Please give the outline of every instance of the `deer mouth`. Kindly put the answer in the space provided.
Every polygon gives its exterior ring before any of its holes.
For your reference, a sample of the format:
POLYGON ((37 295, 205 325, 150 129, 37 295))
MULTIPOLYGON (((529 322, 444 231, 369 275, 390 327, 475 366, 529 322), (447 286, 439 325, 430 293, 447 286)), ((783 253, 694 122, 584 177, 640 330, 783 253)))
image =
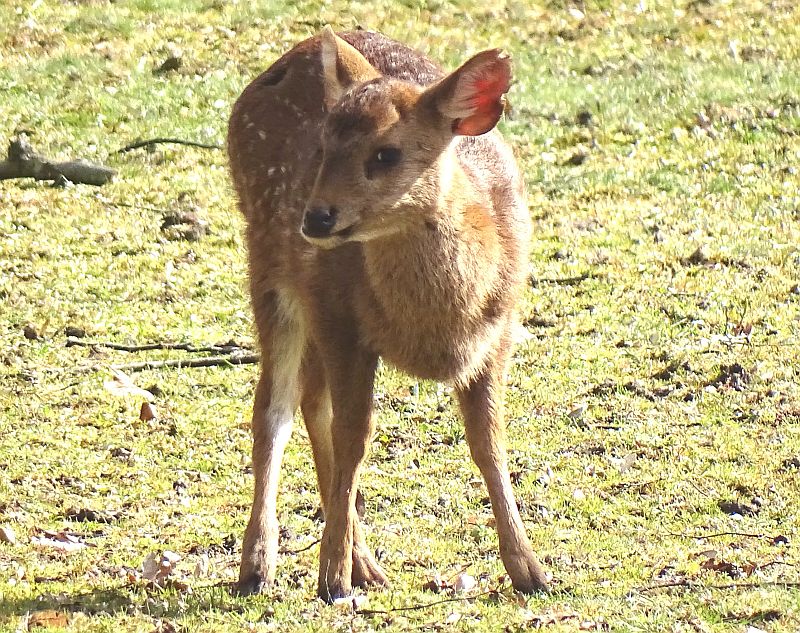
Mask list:
POLYGON ((330 237, 337 237, 346 239, 352 236, 355 227, 354 223, 348 226, 332 233, 330 237))
POLYGON ((326 250, 332 249, 350 240, 355 230, 355 224, 353 224, 338 230, 334 231, 327 235, 323 236, 317 236, 309 235, 301 230, 302 235, 306 241, 313 245, 326 250))

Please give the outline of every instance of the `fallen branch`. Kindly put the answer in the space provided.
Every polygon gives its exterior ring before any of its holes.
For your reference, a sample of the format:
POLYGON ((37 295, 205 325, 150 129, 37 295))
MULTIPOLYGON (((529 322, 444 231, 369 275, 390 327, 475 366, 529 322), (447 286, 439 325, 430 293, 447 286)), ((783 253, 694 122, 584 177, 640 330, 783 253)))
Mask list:
POLYGON ((66 347, 78 346, 83 347, 102 347, 118 351, 133 352, 157 350, 179 350, 194 353, 199 353, 204 352, 234 354, 242 350, 249 350, 250 348, 245 347, 234 344, 212 345, 196 346, 189 343, 178 343, 160 342, 144 344, 125 344, 110 342, 86 340, 71 336, 67 338, 66 347))
POLYGON ((155 361, 148 361, 126 364, 112 365, 110 369, 120 371, 131 372, 167 368, 193 368, 217 366, 253 364, 257 364, 261 358, 258 354, 230 354, 232 355, 214 356, 204 358, 184 360, 185 359, 175 359, 155 361))
POLYGON ((116 153, 123 153, 144 147, 160 144, 176 144, 201 148, 204 149, 222 149, 222 145, 198 142, 194 141, 171 138, 158 137, 141 141, 137 141, 119 149, 116 153))
POLYGON ((471 601, 486 596, 497 595, 497 590, 491 590, 470 596, 456 597, 445 599, 403 607, 397 607, 386 610, 372 609, 360 609, 354 612, 360 615, 375 615, 388 614, 397 612, 414 611, 436 606, 443 604, 455 602, 462 602, 471 601))
POLYGON ((73 183, 100 186, 110 181, 116 173, 113 169, 100 165, 90 163, 82 159, 63 162, 55 162, 40 155, 32 149, 25 134, 21 132, 15 139, 10 140, 6 160, 0 162, 0 180, 23 178, 32 178, 36 180, 52 180, 57 182, 65 179, 73 183))

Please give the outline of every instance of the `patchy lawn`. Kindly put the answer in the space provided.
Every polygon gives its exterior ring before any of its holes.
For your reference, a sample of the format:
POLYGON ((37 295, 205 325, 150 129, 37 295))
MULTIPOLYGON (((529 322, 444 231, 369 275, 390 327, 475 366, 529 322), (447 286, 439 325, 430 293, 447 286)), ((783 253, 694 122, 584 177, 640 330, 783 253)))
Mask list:
POLYGON ((99 188, 10 179, 0 188, 0 630, 137 631, 528 630, 797 631, 800 627, 800 175, 800 9, 793 0, 510 1, 247 2, 214 0, 88 0, 80 2, 9 2, 0 6, 0 143, 25 130, 37 151, 59 160, 85 158, 117 169, 115 182, 99 188), (140 414, 145 395, 113 377, 110 366, 153 360, 184 361, 227 352, 190 349, 232 342, 247 354, 254 341, 247 295, 242 223, 232 195, 224 151, 164 143, 119 154, 118 149, 136 140, 164 136, 220 145, 231 105, 245 85, 289 46, 326 25, 374 28, 417 47, 450 68, 481 48, 503 46, 516 60, 512 110, 503 125, 524 166, 535 227, 525 321, 508 392, 511 461, 521 509, 535 547, 555 577, 552 596, 515 596, 503 574, 486 494, 469 454, 449 390, 382 368, 377 391, 378 429, 364 480, 368 538, 395 584, 357 606, 326 606, 314 598, 320 524, 310 448, 300 423, 288 451, 279 508, 284 529, 277 587, 268 595, 244 599, 231 596, 251 492, 249 416, 257 370, 255 364, 127 370, 137 386, 151 391, 156 417, 140 414), (182 343, 187 348, 124 352, 101 345, 67 345, 68 335, 117 344, 182 343), (477 582, 465 593, 452 590, 458 579, 477 582), (444 586, 438 595, 427 589, 437 577, 444 586))

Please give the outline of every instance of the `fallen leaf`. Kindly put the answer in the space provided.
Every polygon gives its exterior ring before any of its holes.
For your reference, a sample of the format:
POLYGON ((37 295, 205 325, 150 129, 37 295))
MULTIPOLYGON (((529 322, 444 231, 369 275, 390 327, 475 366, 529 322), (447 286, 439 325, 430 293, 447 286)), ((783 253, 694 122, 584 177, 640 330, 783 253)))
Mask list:
POLYGON ((115 396, 127 397, 128 396, 139 397, 151 401, 155 399, 154 395, 150 392, 135 385, 134 381, 126 374, 119 370, 112 370, 114 375, 112 379, 104 382, 105 389, 115 396))
POLYGON ((44 531, 41 536, 35 536, 31 538, 31 542, 36 546, 55 549, 66 552, 74 552, 90 546, 81 540, 79 536, 62 531, 58 532, 44 531))
POLYGON ((67 325, 64 330, 65 336, 75 338, 85 338, 87 333, 85 329, 77 326, 67 325))
POLYGON ((582 403, 572 409, 567 415, 570 419, 577 420, 581 419, 584 415, 588 409, 588 404, 582 403))
POLYGON ((141 404, 139 419, 145 422, 156 419, 158 417, 157 415, 155 406, 151 403, 146 401, 141 404))
POLYGON ((578 620, 580 616, 576 612, 570 611, 555 611, 542 614, 530 614, 527 618, 528 623, 534 628, 539 628, 573 620, 578 620))
POLYGON ((111 523, 119 519, 121 513, 118 511, 100 512, 85 508, 70 508, 65 514, 65 518, 72 521, 81 522, 111 523))
POLYGON ((733 501, 727 501, 723 500, 718 502, 718 506, 721 511, 727 514, 733 515, 737 514, 743 516, 754 516, 758 514, 759 508, 746 504, 733 501))
POLYGON ((732 578, 739 578, 745 575, 742 569, 738 566, 725 560, 712 557, 704 561, 700 566, 701 568, 712 571, 725 574, 732 578))
POLYGON ((469 592, 477 586, 477 582, 474 577, 466 573, 459 573, 453 584, 453 588, 456 593, 462 593, 469 592))
POLYGON ((28 619, 27 624, 28 629, 35 628, 65 628, 68 623, 68 619, 67 614, 53 610, 42 610, 31 613, 28 619))
POLYGON ((423 585, 422 589, 428 591, 435 593, 439 593, 446 589, 448 589, 451 587, 439 574, 435 574, 430 580, 423 585))
POLYGON ((152 552, 145 558, 142 564, 142 577, 147 580, 158 586, 164 586, 169 575, 173 573, 176 565, 181 559, 180 555, 168 550, 161 552, 152 552))
POLYGON ((12 544, 16 544, 17 541, 15 533, 11 527, 7 526, 0 526, 0 542, 12 544))

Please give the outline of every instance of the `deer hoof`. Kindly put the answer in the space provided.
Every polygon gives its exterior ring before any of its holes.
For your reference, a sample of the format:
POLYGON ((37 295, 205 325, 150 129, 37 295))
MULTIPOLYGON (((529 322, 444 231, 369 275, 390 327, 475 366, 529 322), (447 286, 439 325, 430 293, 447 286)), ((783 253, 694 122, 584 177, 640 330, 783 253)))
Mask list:
POLYGON ((364 588, 372 586, 389 586, 389 580, 380 566, 370 554, 357 554, 354 549, 353 556, 352 579, 352 585, 358 587, 364 588))
POLYGON ((518 562, 522 563, 518 565, 513 574, 509 571, 511 577, 513 588, 520 593, 529 594, 533 594, 539 592, 549 592, 550 589, 547 577, 544 570, 538 561, 535 559, 518 562))
POLYGON ((265 593, 270 587, 272 583, 255 573, 243 578, 240 577, 239 581, 236 583, 234 591, 237 596, 244 597, 265 593))

